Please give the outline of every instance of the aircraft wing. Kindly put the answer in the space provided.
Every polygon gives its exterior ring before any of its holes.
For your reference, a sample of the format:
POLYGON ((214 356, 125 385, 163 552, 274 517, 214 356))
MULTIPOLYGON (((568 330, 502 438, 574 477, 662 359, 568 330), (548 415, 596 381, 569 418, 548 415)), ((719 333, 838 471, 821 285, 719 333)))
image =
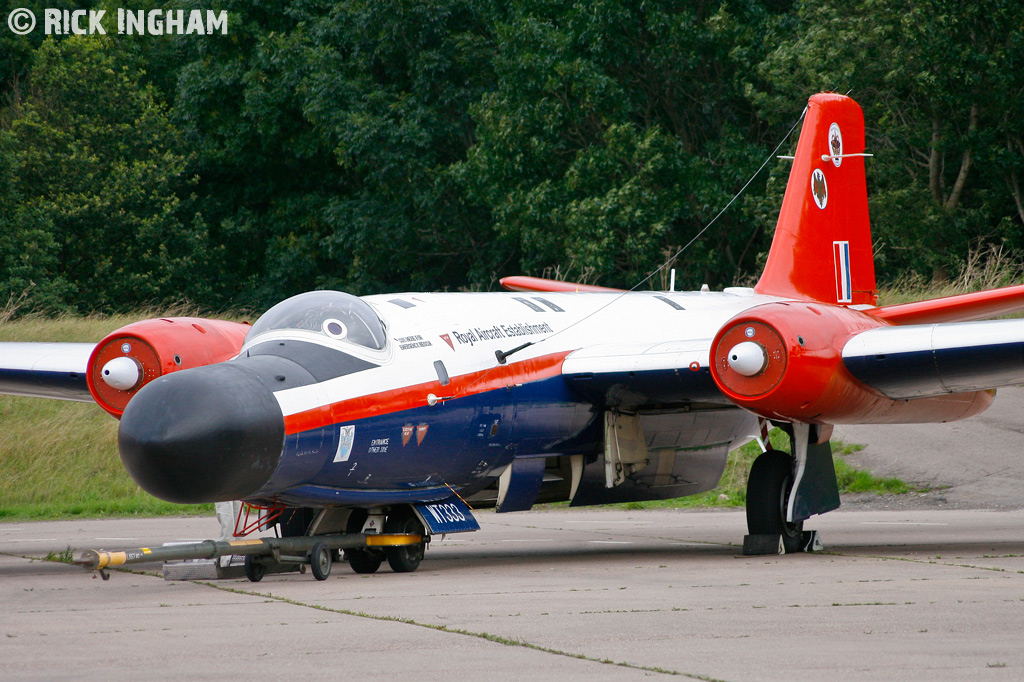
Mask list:
POLYGON ((0 342, 0 394, 7 394, 90 402, 94 402, 114 417, 119 419, 130 399, 144 386, 158 377, 177 371, 225 361, 237 354, 250 327, 246 324, 205 318, 167 317, 133 322, 110 333, 97 344, 71 343, 0 342), (96 380, 90 388, 88 381, 90 376, 96 380))
POLYGON ((5 342, 0 344, 0 393, 87 402, 94 402, 87 385, 88 360, 96 345, 88 343, 43 343, 5 342))
POLYGON ((856 335, 845 344, 842 353, 843 363, 853 376, 892 399, 910 399, 959 392, 966 392, 1024 383, 1024 320, 1014 319, 876 328, 856 335))
MULTIPOLYGON (((1024 383, 1024 320, 990 320, 962 322, 879 327, 852 334, 841 348, 841 364, 852 378, 892 400, 909 400, 954 393, 966 393, 1024 383)), ((571 386, 593 403, 607 407, 637 407, 670 403, 729 403, 728 392, 720 390, 709 367, 714 346, 714 339, 697 339, 682 341, 626 345, 603 344, 586 347, 570 354, 563 363, 562 372, 571 386)), ((788 371, 796 371, 799 364, 815 359, 792 357, 788 371)), ((824 389, 842 391, 842 381, 824 389)))

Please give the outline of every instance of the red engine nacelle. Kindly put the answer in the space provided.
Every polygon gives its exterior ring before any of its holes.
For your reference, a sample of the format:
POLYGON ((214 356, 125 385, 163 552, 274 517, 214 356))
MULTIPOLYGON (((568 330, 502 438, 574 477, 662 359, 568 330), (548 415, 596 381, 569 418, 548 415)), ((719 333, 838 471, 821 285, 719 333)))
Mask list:
POLYGON ((225 361, 237 355, 250 328, 249 324, 198 318, 178 318, 146 319, 123 327, 101 340, 89 358, 87 382, 91 394, 99 406, 116 418, 120 418, 130 399, 146 384, 164 374, 176 371, 225 361))
POLYGON ((746 311, 724 324, 711 345, 711 373, 720 390, 736 404, 766 418, 809 423, 900 423, 951 421, 980 413, 992 402, 990 392, 976 392, 910 400, 893 400, 853 378, 842 363, 842 348, 855 334, 887 324, 855 310, 811 302, 792 301, 766 304, 746 311))

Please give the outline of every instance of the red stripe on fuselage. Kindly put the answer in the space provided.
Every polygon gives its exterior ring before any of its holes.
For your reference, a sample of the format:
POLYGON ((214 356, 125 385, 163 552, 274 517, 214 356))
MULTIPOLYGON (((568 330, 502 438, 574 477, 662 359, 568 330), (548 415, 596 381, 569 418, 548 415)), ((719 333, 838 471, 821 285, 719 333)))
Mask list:
POLYGON ((493 367, 489 369, 453 377, 448 385, 442 386, 439 380, 357 397, 304 411, 285 417, 285 428, 288 435, 336 424, 426 406, 428 394, 433 393, 440 399, 455 399, 507 387, 511 385, 527 383, 560 375, 563 361, 571 351, 563 351, 515 363, 493 367))

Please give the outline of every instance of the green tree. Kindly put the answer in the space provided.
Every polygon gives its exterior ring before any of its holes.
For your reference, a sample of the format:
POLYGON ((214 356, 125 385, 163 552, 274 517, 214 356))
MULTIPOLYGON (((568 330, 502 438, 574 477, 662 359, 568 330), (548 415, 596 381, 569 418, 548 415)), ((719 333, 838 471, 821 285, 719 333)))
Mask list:
POLYGON ((0 243, 0 296, 27 294, 30 305, 83 310, 124 310, 160 301, 205 298, 209 288, 204 282, 205 232, 202 220, 180 220, 178 192, 187 191, 187 179, 183 174, 187 157, 180 152, 181 140, 150 86, 141 86, 135 73, 119 64, 115 40, 94 36, 45 41, 35 53, 31 71, 31 86, 0 133, 0 149, 7 171, 1 178, 4 228, 0 243))
POLYGON ((29 84, 28 80, 30 67, 34 52, 41 44, 45 36, 43 28, 44 9, 64 10, 73 9, 89 10, 96 3, 92 0, 0 0, 0 126, 5 121, 4 110, 17 104, 23 91, 29 84), (11 11, 19 8, 31 11, 37 20, 36 29, 25 35, 19 35, 8 29, 8 17, 11 11))
MULTIPOLYGON (((260 4, 233 2, 231 41, 195 41, 180 77, 175 113, 199 152, 192 169, 202 179, 196 193, 214 240, 227 246, 222 279, 261 304, 318 285, 363 292, 413 288, 494 287, 498 276, 526 271, 630 285, 661 261, 667 248, 688 241, 740 188, 762 159, 767 128, 758 122, 744 96, 740 76, 751 56, 765 53, 763 25, 778 18, 755 1, 732 8, 713 1, 684 8, 668 2, 631 6, 609 1, 569 7, 557 2, 404 1, 389 3, 291 2, 269 11, 260 4)), ((767 225, 756 204, 743 201, 704 239, 687 252, 685 283, 729 284, 753 264, 767 225)))
POLYGON ((315 287, 334 287, 360 294, 392 289, 453 287, 465 284, 468 266, 488 242, 480 237, 482 218, 466 205, 445 168, 464 157, 474 137, 467 109, 490 80, 488 38, 478 13, 470 2, 405 1, 386 3, 294 2, 265 7, 247 2, 228 3, 232 18, 231 41, 194 41, 190 60, 181 73, 175 113, 200 151, 192 168, 203 179, 196 190, 213 238, 228 246, 222 270, 242 298, 266 305, 284 296, 315 287))
POLYGON ((1016 1, 992 0, 965 4, 951 0, 865 0, 850 2, 800 2, 795 10, 796 26, 779 33, 779 47, 761 64, 759 73, 770 86, 753 96, 768 116, 796 105, 796 99, 825 88, 854 95, 865 109, 869 150, 876 156, 868 165, 873 221, 884 273, 891 275, 910 268, 942 278, 969 250, 982 244, 1005 241, 1020 248, 1020 222, 1024 220, 1019 179, 1024 157, 1016 102, 1024 92, 1024 75, 1021 70, 1024 15, 1016 1))
MULTIPOLYGON (((757 167, 766 152, 759 139, 762 132, 743 95, 741 75, 752 55, 763 55, 762 28, 776 18, 758 3, 695 3, 649 2, 638 5, 607 0, 575 5, 540 1, 514 3, 498 23, 497 88, 472 107, 478 141, 460 171, 470 189, 470 197, 490 210, 501 247, 490 266, 497 271, 505 263, 534 274, 547 273, 629 287, 662 262, 668 247, 685 244, 723 207, 757 167)), ((732 284, 738 273, 751 267, 765 228, 744 200, 682 258, 683 284, 732 284)))
MULTIPOLYGON (((1024 249, 1024 119, 1014 107, 1024 90, 1024 16, 1010 0, 991 0, 965 5, 949 0, 876 0, 766 3, 756 0, 630 3, 616 0, 569 4, 548 0, 224 1, 231 25, 226 36, 58 37, 0 35, 0 296, 28 296, 38 306, 110 309, 184 296, 214 307, 233 304, 264 306, 310 287, 333 287, 359 294, 401 289, 492 288, 500 276, 522 272, 630 287, 698 233, 740 189, 791 126, 809 95, 821 90, 851 91, 865 109, 870 149, 869 188, 883 277, 911 268, 927 274, 947 272, 966 251, 988 242, 1024 249)), ((677 260, 681 286, 726 285, 749 279, 769 244, 789 165, 778 162, 677 260)), ((111 0, 74 5, 117 10, 111 0)), ((162 7, 156 0, 139 0, 139 9, 162 7)), ((196 0, 182 0, 174 6, 203 9, 196 0)))

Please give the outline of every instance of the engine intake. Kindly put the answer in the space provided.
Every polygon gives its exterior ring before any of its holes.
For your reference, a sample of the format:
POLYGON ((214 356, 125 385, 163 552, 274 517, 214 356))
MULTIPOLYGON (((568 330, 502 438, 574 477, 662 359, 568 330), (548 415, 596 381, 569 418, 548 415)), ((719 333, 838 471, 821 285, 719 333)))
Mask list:
POLYGON ((791 301, 764 304, 746 311, 724 324, 711 346, 711 373, 719 389, 736 404, 766 418, 794 422, 831 424, 844 423, 905 423, 947 421, 971 416, 984 410, 991 402, 991 394, 983 391, 948 394, 911 400, 893 399, 853 377, 843 362, 842 350, 849 340, 867 330, 889 326, 885 322, 848 308, 811 302, 791 301))
POLYGON ((186 317, 149 319, 127 325, 105 337, 96 347, 89 359, 87 381, 89 391, 99 406, 119 420, 131 398, 144 386, 160 376, 176 371, 225 361, 237 355, 250 326, 246 324, 216 320, 186 317))

